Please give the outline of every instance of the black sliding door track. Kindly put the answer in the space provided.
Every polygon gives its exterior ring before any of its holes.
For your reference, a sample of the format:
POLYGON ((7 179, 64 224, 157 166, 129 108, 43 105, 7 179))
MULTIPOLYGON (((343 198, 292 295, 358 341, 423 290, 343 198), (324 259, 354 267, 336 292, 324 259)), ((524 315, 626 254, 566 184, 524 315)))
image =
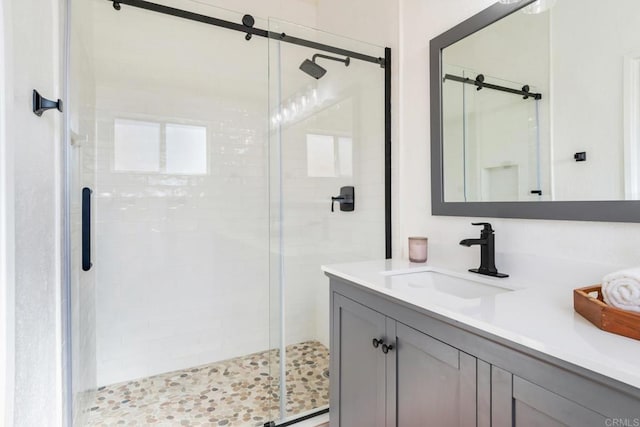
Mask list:
POLYGON ((112 2, 115 8, 119 10, 121 5, 127 5, 160 13, 233 30, 248 34, 277 40, 328 52, 360 60, 377 64, 384 69, 385 65, 385 60, 381 57, 376 57, 308 40, 290 36, 285 33, 279 33, 216 18, 188 11, 141 0, 107 0, 112 2))

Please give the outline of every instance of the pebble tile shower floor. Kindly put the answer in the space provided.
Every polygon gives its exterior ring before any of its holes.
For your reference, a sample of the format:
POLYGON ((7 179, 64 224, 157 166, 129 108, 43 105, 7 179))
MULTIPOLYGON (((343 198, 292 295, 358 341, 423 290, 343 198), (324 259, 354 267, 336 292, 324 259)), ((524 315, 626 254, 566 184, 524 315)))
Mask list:
MULTIPOLYGON (((277 414, 279 407, 277 383, 270 375, 269 354, 273 356, 271 367, 277 371, 279 351, 271 350, 228 360, 102 387, 97 392, 95 402, 89 412, 89 426, 132 425, 183 426, 262 426, 277 414)), ((328 404, 329 379, 328 374, 329 351, 318 341, 309 341, 288 346, 286 350, 287 358, 286 368, 287 394, 286 410, 288 414, 302 413, 328 404)))

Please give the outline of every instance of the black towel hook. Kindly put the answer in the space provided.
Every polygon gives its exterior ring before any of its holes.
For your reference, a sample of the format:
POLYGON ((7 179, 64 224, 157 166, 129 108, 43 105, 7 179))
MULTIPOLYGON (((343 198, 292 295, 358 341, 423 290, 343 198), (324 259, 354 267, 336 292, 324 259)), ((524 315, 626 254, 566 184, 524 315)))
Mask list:
POLYGON ((34 89, 32 98, 33 104, 33 112, 38 116, 42 116, 43 112, 50 109, 56 109, 62 113, 62 102, 59 98, 56 102, 45 98, 40 95, 38 91, 34 89))

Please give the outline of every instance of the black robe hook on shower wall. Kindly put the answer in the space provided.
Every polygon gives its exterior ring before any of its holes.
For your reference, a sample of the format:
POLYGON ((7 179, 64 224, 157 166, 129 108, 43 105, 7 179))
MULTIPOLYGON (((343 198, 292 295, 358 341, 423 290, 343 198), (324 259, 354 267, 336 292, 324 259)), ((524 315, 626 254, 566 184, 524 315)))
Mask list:
POLYGON ((40 95, 38 91, 34 89, 32 98, 33 110, 34 114, 38 116, 42 116, 43 112, 50 109, 56 109, 62 113, 62 102, 59 98, 56 102, 45 98, 40 95))

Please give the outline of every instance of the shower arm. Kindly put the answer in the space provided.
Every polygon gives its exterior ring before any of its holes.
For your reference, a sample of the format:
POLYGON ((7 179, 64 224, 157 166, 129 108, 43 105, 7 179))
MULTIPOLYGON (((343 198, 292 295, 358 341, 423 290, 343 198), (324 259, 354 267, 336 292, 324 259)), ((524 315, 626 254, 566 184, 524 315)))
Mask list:
POLYGON ((316 63, 316 59, 317 57, 321 58, 328 59, 339 62, 344 62, 345 66, 349 66, 350 62, 350 58, 348 56, 344 59, 330 56, 322 54, 314 54, 312 57, 312 62, 316 63))

